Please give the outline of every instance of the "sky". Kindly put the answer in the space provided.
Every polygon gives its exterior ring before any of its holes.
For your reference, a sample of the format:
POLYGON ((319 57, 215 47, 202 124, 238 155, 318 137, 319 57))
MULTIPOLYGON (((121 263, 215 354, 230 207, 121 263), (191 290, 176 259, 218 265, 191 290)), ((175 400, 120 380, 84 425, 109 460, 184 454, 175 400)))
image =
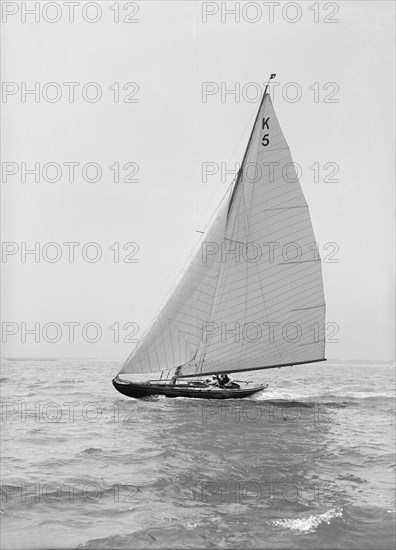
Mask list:
POLYGON ((394 356, 394 56, 394 5, 391 1, 285 2, 162 2, 77 2, 72 15, 70 4, 40 2, 36 14, 29 13, 35 2, 3 2, 2 75, 2 357, 92 357, 124 360, 143 333, 196 244, 197 237, 232 180, 235 164, 241 161, 263 88, 271 73, 277 73, 271 92, 277 116, 296 162, 301 167, 301 183, 309 208, 322 259, 328 326, 327 358, 392 360, 394 356))

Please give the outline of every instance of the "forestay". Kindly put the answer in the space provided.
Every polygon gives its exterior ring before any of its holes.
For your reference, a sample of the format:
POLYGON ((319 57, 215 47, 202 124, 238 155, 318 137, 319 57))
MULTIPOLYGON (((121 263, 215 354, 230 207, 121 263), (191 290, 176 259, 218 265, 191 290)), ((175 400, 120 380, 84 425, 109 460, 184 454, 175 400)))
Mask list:
MULTIPOLYGON (((124 363, 121 373, 133 373, 156 372, 172 369, 190 360, 195 356, 202 339, 202 328, 209 320, 214 300, 220 268, 221 258, 217 255, 213 255, 206 261, 202 261, 202 252, 201 247, 197 247, 195 253, 157 316, 139 344, 124 363)), ((223 200, 217 211, 207 232, 206 237, 214 242, 220 242, 223 238, 226 223, 227 201, 223 200)))

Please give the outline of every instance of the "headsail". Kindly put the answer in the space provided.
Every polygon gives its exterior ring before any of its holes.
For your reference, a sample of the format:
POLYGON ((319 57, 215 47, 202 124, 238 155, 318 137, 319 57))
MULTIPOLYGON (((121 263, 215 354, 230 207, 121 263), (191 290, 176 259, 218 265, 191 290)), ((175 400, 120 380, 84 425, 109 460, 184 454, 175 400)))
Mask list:
MULTIPOLYGON (((202 340, 202 328, 209 319, 216 291, 221 261, 220 257, 213 256, 207 261, 202 261, 201 247, 198 247, 185 270, 157 316, 139 344, 125 362, 121 370, 122 373, 133 373, 156 372, 172 369, 185 363, 194 358, 202 340)), ((224 198, 217 211, 208 229, 206 238, 217 242, 223 239, 226 221, 226 210, 228 202, 224 198)))
POLYGON ((181 365, 180 376, 249 370, 324 360, 324 336, 325 304, 320 260, 306 201, 302 192, 288 146, 281 130, 269 95, 265 94, 261 104, 242 165, 232 193, 220 210, 184 276, 165 306, 150 331, 124 365, 122 372, 143 372, 164 370, 181 365))

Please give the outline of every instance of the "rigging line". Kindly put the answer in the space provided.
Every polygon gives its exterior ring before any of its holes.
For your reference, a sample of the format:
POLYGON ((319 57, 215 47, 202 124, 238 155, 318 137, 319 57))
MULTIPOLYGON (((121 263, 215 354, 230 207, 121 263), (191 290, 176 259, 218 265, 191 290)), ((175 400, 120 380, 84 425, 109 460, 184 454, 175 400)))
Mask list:
POLYGON ((149 368, 149 372, 154 372, 151 366, 150 358, 149 355, 147 347, 146 350, 147 357, 149 368))
MULTIPOLYGON (((199 242, 196 247, 193 254, 187 258, 181 270, 172 285, 166 296, 162 302, 157 314, 153 317, 152 321, 148 325, 140 341, 141 344, 150 332, 157 322, 161 314, 164 310, 166 306, 170 301, 174 294, 174 292, 178 285, 178 283, 182 281, 184 277, 188 272, 188 268, 193 267, 193 259, 195 259, 200 249, 201 243, 199 242)), ((220 204, 218 210, 212 215, 211 221, 215 221, 213 219, 214 215, 219 213, 222 204, 227 194, 225 193, 220 204)), ((128 360, 132 358, 133 355, 137 349, 137 346, 131 353, 128 360)))
MULTIPOLYGON (((215 208, 210 210, 212 213, 205 223, 201 223, 198 218, 196 226, 197 225, 203 226, 203 231, 197 231, 196 229, 197 232, 205 234, 211 226, 214 219, 218 215, 225 200, 234 182, 235 178, 233 180, 221 197, 220 201, 216 204, 215 208)), ((201 242, 201 239, 198 244, 198 247, 201 242)), ((204 210, 207 211, 207 209, 204 210)), ((203 218, 203 216, 200 217, 203 218)))
MULTIPOLYGON (((151 310, 151 314, 146 316, 144 324, 146 328, 140 340, 141 343, 149 330, 154 324, 158 316, 158 314, 162 309, 165 303, 175 287, 181 275, 185 270, 191 257, 186 250, 191 246, 187 243, 191 240, 189 236, 183 244, 176 258, 175 265, 180 264, 179 260, 187 255, 187 259, 184 259, 181 269, 177 272, 176 276, 170 272, 158 291, 155 301, 151 310), (167 291, 165 295, 165 290, 167 291)), ((128 360, 138 347, 137 345, 128 357, 128 360)))
POLYGON ((251 123, 254 118, 255 114, 255 110, 252 110, 252 112, 248 121, 241 135, 239 140, 232 153, 227 162, 230 163, 232 159, 233 159, 237 150, 242 142, 242 139, 245 138, 246 132, 250 127, 251 129, 251 123))
MULTIPOLYGON (((234 217, 231 235, 238 234, 242 229, 246 234, 248 231, 248 218, 247 213, 246 198, 240 187, 237 197, 235 200, 234 217)), ((220 285, 220 291, 217 302, 216 307, 212 313, 210 319, 212 319, 219 314, 220 305, 224 303, 224 295, 227 287, 226 283, 235 267, 231 261, 226 263, 226 265, 221 274, 221 278, 224 284, 220 285)), ((246 264, 246 275, 245 280, 246 284, 245 295, 247 291, 247 273, 249 266, 247 261, 246 264)), ((240 355, 242 355, 244 342, 242 344, 240 355)), ((205 355, 209 344, 208 342, 205 347, 205 355)), ((228 240, 235 241, 235 239, 231 239, 224 237, 228 240)), ((245 322, 246 320, 246 306, 245 308, 245 322)))
MULTIPOLYGON (((307 214, 303 210, 310 210, 305 206, 292 207, 290 206, 284 206, 274 209, 261 209, 264 211, 272 211, 273 213, 268 215, 266 219, 269 220, 273 218, 279 217, 280 220, 284 220, 286 215, 291 218, 291 216, 288 210, 294 210, 293 217, 295 217, 307 214)), ((296 200, 296 196, 292 196, 286 200, 287 195, 286 193, 276 196, 271 195, 269 191, 268 196, 268 201, 275 201, 279 204, 286 205, 296 200)), ((265 203, 264 198, 265 196, 263 192, 256 197, 256 207, 260 207, 265 203)), ((308 221, 304 217, 303 220, 308 221)))
MULTIPOLYGON (((194 350, 192 349, 191 348, 189 343, 186 339, 184 335, 183 331, 178 330, 178 336, 180 340, 180 337, 183 338, 184 341, 187 347, 190 351, 190 352, 194 354, 194 350)), ((181 355, 180 358, 181 359, 181 355)), ((181 362, 183 361, 179 361, 181 362)))
MULTIPOLYGON (((172 293, 177 284, 181 278, 182 274, 186 271, 193 258, 199 250, 201 244, 201 240, 195 247, 193 253, 188 256, 183 265, 180 271, 174 280, 166 297, 159 308, 157 316, 154 316, 153 321, 154 321, 164 307, 165 303, 172 293)), ((215 210, 212 214, 204 227, 204 234, 209 229, 213 222, 215 217, 219 214, 219 212, 228 192, 228 188, 227 191, 223 195, 220 201, 215 210)), ((182 255, 180 253, 179 257, 182 255)))
POLYGON ((251 143, 259 118, 259 115, 266 96, 267 86, 262 96, 255 120, 244 155, 235 183, 230 199, 227 215, 227 220, 230 213, 236 191, 239 185, 239 182, 243 173, 243 170, 245 162, 251 143))
MULTIPOLYGON (((249 214, 246 202, 246 196, 244 192, 241 202, 243 210, 242 216, 244 221, 246 239, 249 243, 252 238, 251 229, 251 223, 253 212, 253 205, 257 180, 253 181, 253 187, 250 193, 250 216, 249 214)), ((244 316, 244 325, 246 325, 248 304, 247 298, 248 294, 249 271, 250 265, 248 261, 246 261, 245 274, 245 287, 244 316)), ((241 363, 245 345, 245 340, 243 340, 240 348, 239 363, 240 365, 241 363)), ((265 107, 264 100, 257 115, 256 124, 262 109, 263 112, 261 116, 264 116, 265 107)), ((260 132, 257 127, 257 133, 255 138, 260 144, 260 132)), ((257 267, 257 273, 259 282, 261 286, 260 274, 257 267)), ((258 156, 258 148, 255 155, 255 161, 257 164, 258 156)), ((251 143, 252 148, 256 145, 252 138, 251 143)), ((254 148, 250 153, 250 154, 254 153, 254 148)), ((246 254, 248 254, 247 247, 246 249, 246 254)), ((246 152, 246 157, 248 156, 248 152, 246 152)))
MULTIPOLYGON (((240 138, 231 155, 228 159, 227 163, 230 163, 231 161, 235 156, 235 154, 240 145, 245 137, 247 129, 251 127, 251 123, 254 118, 255 114, 255 111, 253 110, 247 123, 240 137, 240 138)), ((242 163, 239 168, 227 189, 227 193, 230 188, 232 188, 235 182, 238 175, 239 170, 242 165, 242 163)), ((213 200, 214 195, 214 191, 207 202, 208 203, 213 200)), ((199 224, 199 219, 198 217, 198 223, 196 224, 199 224)))
MULTIPOLYGON (((236 199, 238 202, 238 207, 234 206, 235 218, 233 230, 234 231, 238 221, 238 229, 235 233, 238 235, 242 224, 243 226, 243 231, 245 235, 251 236, 250 231, 250 221, 252 214, 252 210, 249 217, 248 213, 247 200, 245 192, 246 188, 245 181, 241 173, 240 180, 241 178, 241 183, 239 187, 238 199, 236 197, 236 192, 235 190, 234 203, 236 206, 236 199)), ((245 294, 244 309, 243 307, 244 324, 246 324, 247 312, 247 293, 249 274, 249 264, 246 260, 245 265, 245 283, 244 288, 245 294)), ((253 143, 253 136, 254 132, 261 108, 261 104, 256 119, 245 155, 242 164, 242 170, 246 159, 251 152, 251 148, 253 143)), ((240 347, 239 360, 239 365, 241 362, 245 343, 244 339, 240 347)), ((224 286, 222 295, 224 298, 225 288, 224 286)), ((254 187, 253 189, 252 196, 254 195, 254 187)), ((230 267, 229 271, 231 271, 231 263, 230 267)), ((232 305, 230 309, 232 310, 232 305)))
POLYGON ((167 354, 167 350, 164 338, 164 330, 162 329, 161 320, 162 319, 159 319, 160 329, 161 333, 162 345, 164 353, 165 360, 167 367, 169 364, 169 362, 167 354))
MULTIPOLYGON (((223 278, 222 263, 222 258, 220 255, 220 263, 216 286, 210 312, 208 318, 208 323, 212 322, 213 318, 217 315, 219 307, 221 300, 217 298, 217 290, 219 287, 220 278, 221 280, 223 278), (216 302, 216 308, 214 306, 216 302)), ((203 368, 203 365, 210 342, 208 339, 207 335, 205 335, 205 343, 202 339, 202 345, 200 357, 200 361, 201 373, 203 368)))
MULTIPOLYGON (((222 259, 220 255, 218 274, 216 280, 216 284, 214 290, 213 296, 213 300, 211 305, 209 314, 207 318, 208 323, 212 318, 213 307, 216 299, 216 295, 219 283, 221 276, 221 271, 222 259)), ((201 341, 202 345, 203 343, 202 350, 199 360, 199 364, 204 361, 207 347, 208 343, 207 337, 205 342, 201 341)), ((226 203, 221 206, 226 208, 226 203)), ((225 216, 225 211, 221 213, 225 216)), ((203 325, 201 329, 203 331, 203 325)), ((226 195, 222 198, 224 199, 226 195)), ((201 346, 199 344, 198 348, 201 346)), ((201 339, 203 335, 202 333, 201 339)), ((199 370, 199 365, 198 368, 199 370)))
MULTIPOLYGON (((257 139, 258 143, 258 145, 255 157, 255 164, 257 165, 258 158, 260 145, 260 131, 258 128, 257 134, 255 139, 257 139)), ((250 237, 252 236, 251 233, 251 221, 253 213, 253 200, 252 202, 252 207, 250 213, 250 215, 248 221, 248 225, 249 229, 248 229, 250 237)), ((251 193, 252 200, 255 195, 256 186, 257 180, 256 180, 254 181, 253 182, 253 187, 251 193)), ((262 116, 266 115, 265 114, 265 104, 263 101, 262 110, 262 116)), ((253 147, 257 144, 253 143, 253 147)))
MULTIPOLYGON (((311 289, 305 289, 301 291, 294 292, 291 296, 296 306, 300 302, 307 299, 311 299, 315 298, 315 299, 321 295, 321 284, 317 284, 311 289), (315 292, 312 291, 315 289, 315 292)), ((290 292, 284 292, 279 294, 278 294, 276 303, 278 307, 272 310, 274 314, 285 309, 285 306, 279 305, 285 302, 290 302, 290 292), (287 296, 282 300, 279 299, 284 295, 287 296)), ((294 284, 292 290, 293 291, 298 290, 294 280, 294 284)))
POLYGON ((319 304, 319 305, 302 308, 299 308, 291 310, 289 311, 299 311, 304 310, 317 308, 321 307, 325 307, 325 304, 319 304))
POLYGON ((173 343, 172 332, 172 326, 169 322, 168 318, 165 315, 165 318, 168 324, 169 337, 170 345, 171 349, 172 361, 173 364, 177 363, 175 355, 175 351, 173 343))
MULTIPOLYGON (((220 263, 219 272, 216 284, 216 287, 214 295, 216 297, 218 287, 220 286, 221 293, 218 297, 216 308, 213 308, 215 300, 213 300, 211 311, 209 318, 211 321, 216 314, 217 316, 222 300, 222 298, 226 288, 226 284, 222 285, 220 284, 220 280, 224 280, 226 282, 229 276, 231 269, 231 263, 227 267, 227 262, 223 262, 223 257, 221 252, 220 257, 220 263)), ((233 227, 231 231, 231 235, 238 233, 238 229, 235 227, 239 219, 236 213, 234 219, 234 223, 233 227)), ((232 186, 236 180, 237 175, 228 189, 229 196, 228 200, 230 202, 233 190, 232 186)), ((228 237, 225 237, 227 227, 227 219, 225 225, 223 232, 223 241, 228 237)), ((210 343, 206 343, 205 350, 205 354, 208 344, 210 343)))
MULTIPOLYGON (((250 232, 250 220, 248 220, 248 214, 246 202, 246 197, 245 193, 242 193, 241 202, 242 210, 243 208, 242 216, 244 223, 245 235, 251 237, 250 232)), ((249 266, 249 262, 245 261, 245 286, 244 315, 244 326, 246 325, 247 311, 247 300, 248 288, 249 266)), ((240 347, 239 361, 239 365, 241 364, 243 351, 244 351, 245 340, 243 338, 242 344, 240 347)), ((254 188, 253 186, 252 197, 254 193, 254 188)), ((246 252, 247 255, 247 249, 246 252)))
MULTIPOLYGON (((157 361, 157 364, 160 369, 160 362, 159 358, 158 353, 156 342, 156 341, 153 335, 152 336, 153 346, 154 348, 157 361)), ((161 320, 159 317, 158 321, 161 329, 161 320)))
MULTIPOLYGON (((254 115, 254 112, 253 112, 241 136, 237 146, 235 147, 234 151, 231 156, 228 160, 227 162, 229 163, 234 155, 241 142, 243 137, 244 137, 246 130, 250 125, 252 119, 254 115)), ((216 187, 206 202, 206 204, 209 208, 210 203, 212 202, 215 195, 216 187)), ((228 186, 226 190, 226 194, 230 189, 233 185, 238 175, 238 172, 237 172, 228 186)), ((204 213, 201 212, 196 221, 197 225, 200 225, 203 218, 204 213)), ((204 212, 207 212, 208 208, 204 208, 204 212)), ((209 210, 213 211, 213 207, 209 210)), ((221 198, 220 203, 223 202, 221 198)))
MULTIPOLYGON (((225 283, 222 287, 219 282, 223 279, 226 283, 231 267, 231 263, 227 268, 227 263, 228 262, 223 262, 222 253, 221 251, 220 258, 220 263, 218 276, 217 278, 213 301, 211 306, 211 310, 208 318, 208 322, 213 322, 212 320, 218 315, 219 309, 222 302, 222 297, 226 287, 225 283), (218 289, 220 286, 220 292, 218 296, 217 295, 218 289), (223 264, 225 263, 225 267, 223 264)), ((203 369, 203 364, 210 342, 207 338, 203 344, 201 356, 200 361, 202 361, 201 365, 202 365, 201 369, 203 369)), ((222 233, 225 234, 226 228, 226 222, 222 233)))
POLYGON ((196 223, 197 226, 203 226, 204 232, 205 233, 207 228, 209 227, 212 220, 219 210, 223 201, 232 188, 233 185, 237 176, 237 173, 230 183, 221 197, 219 202, 217 202, 213 208, 209 208, 210 203, 212 202, 215 195, 215 191, 213 191, 212 195, 206 202, 208 207, 203 208, 202 211, 197 218, 196 223), (211 216, 204 223, 204 216, 206 216, 208 211, 212 212, 211 216))
MULTIPOLYGON (((231 236, 238 235, 241 229, 240 225, 241 219, 239 212, 241 205, 242 189, 236 196, 235 201, 236 199, 235 213, 233 222, 233 226, 231 232, 230 231, 231 236)), ((217 307, 216 316, 220 307, 220 303, 222 303, 225 292, 227 287, 226 283, 230 275, 231 270, 233 266, 231 262, 221 262, 226 264, 223 272, 223 276, 224 284, 222 288, 217 307)), ((224 240, 227 238, 227 240, 236 241, 235 239, 228 239, 224 234, 224 240)), ((228 230, 226 226, 225 231, 228 230)), ((222 255, 221 258, 222 261, 222 255)))

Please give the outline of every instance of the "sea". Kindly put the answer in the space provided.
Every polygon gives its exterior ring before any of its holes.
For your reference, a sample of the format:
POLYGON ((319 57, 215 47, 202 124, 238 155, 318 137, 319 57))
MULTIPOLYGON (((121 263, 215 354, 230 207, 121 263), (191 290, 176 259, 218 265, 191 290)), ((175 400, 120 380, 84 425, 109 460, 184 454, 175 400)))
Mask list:
POLYGON ((1 540, 3 549, 192 549, 211 548, 234 549, 394 549, 395 543, 395 383, 393 365, 374 361, 337 361, 233 375, 237 379, 269 383, 268 389, 248 399, 219 402, 184 398, 171 399, 159 397, 134 400, 117 393, 110 382, 120 367, 116 361, 53 358, 49 359, 4 359, 1 374, 2 398, 2 465, 1 540))

